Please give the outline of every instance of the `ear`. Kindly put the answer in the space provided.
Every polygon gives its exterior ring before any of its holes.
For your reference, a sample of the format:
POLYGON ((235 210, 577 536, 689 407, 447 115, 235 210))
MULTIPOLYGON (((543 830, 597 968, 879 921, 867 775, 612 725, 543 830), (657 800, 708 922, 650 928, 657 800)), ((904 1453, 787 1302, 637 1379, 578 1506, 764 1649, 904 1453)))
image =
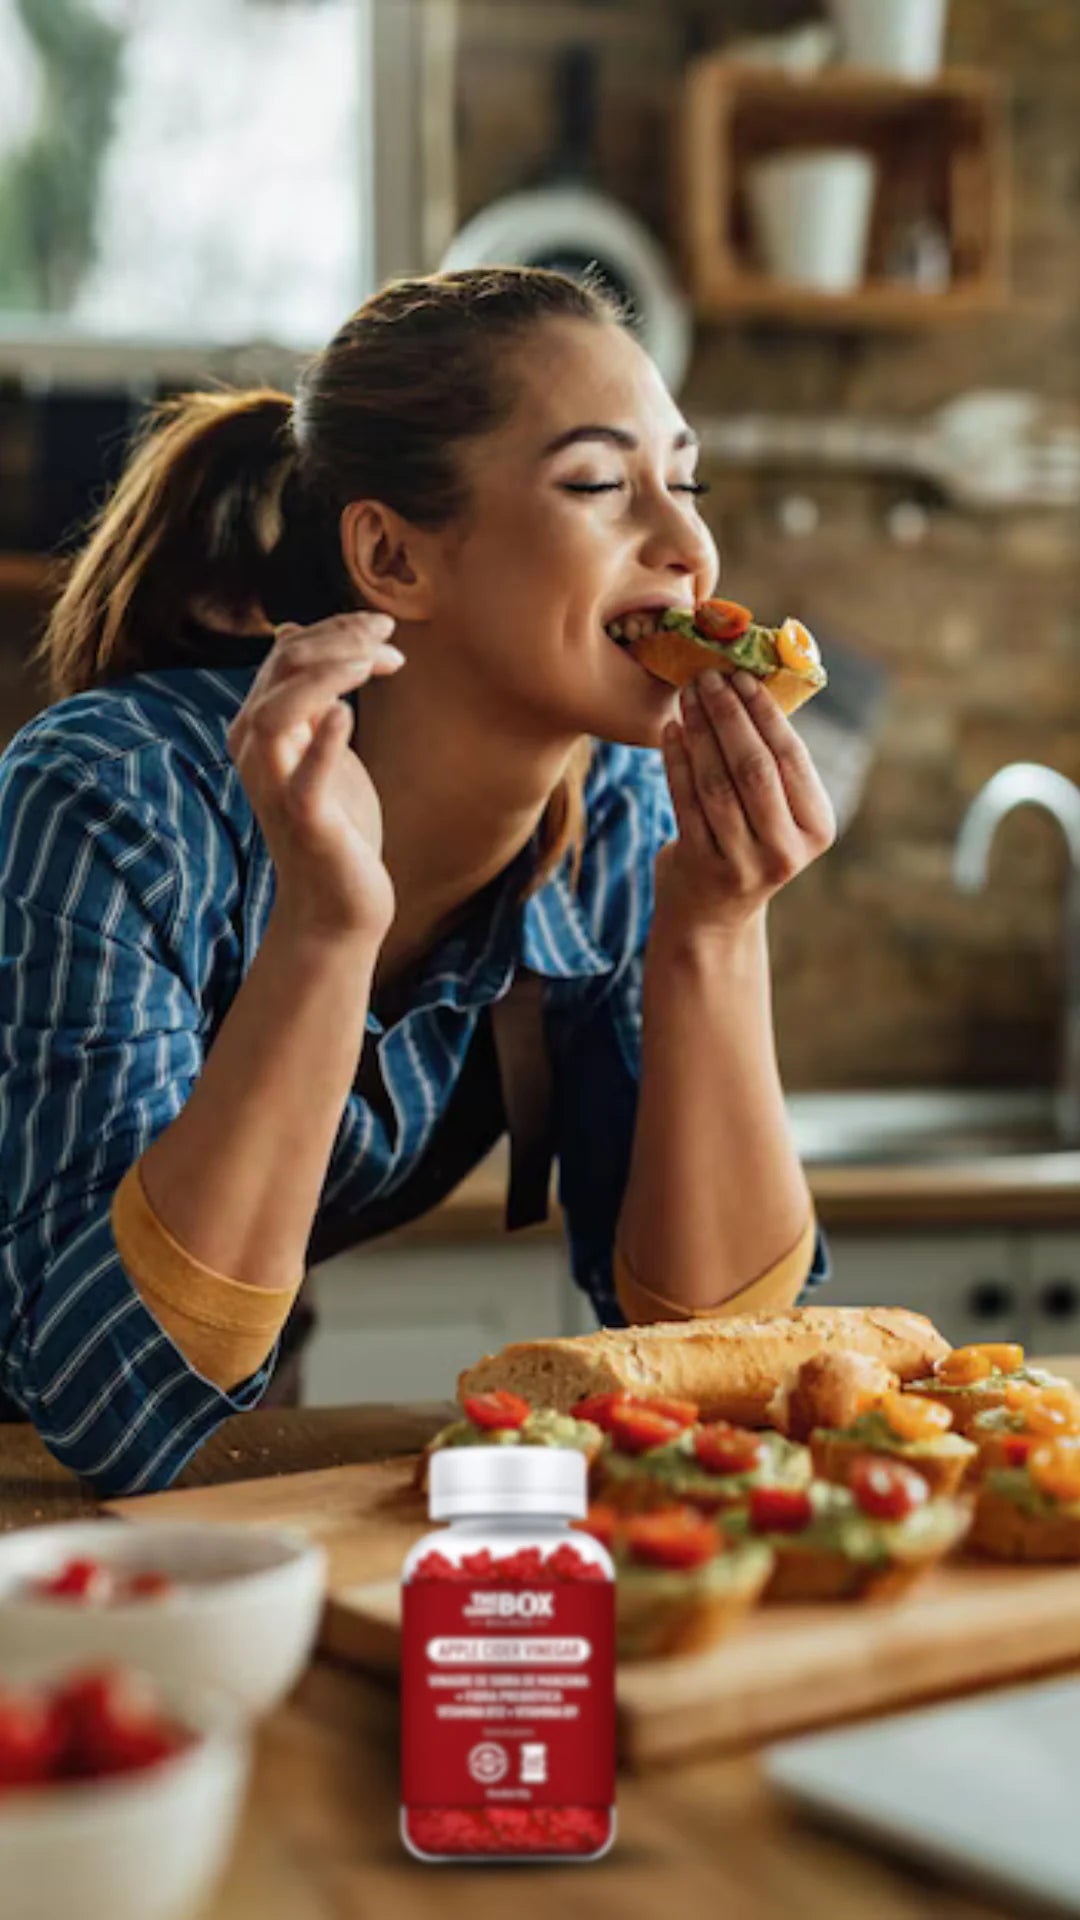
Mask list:
POLYGON ((349 576, 367 605, 406 623, 430 619, 434 598, 428 542, 421 531, 378 500, 352 501, 343 510, 340 523, 343 559, 349 576))

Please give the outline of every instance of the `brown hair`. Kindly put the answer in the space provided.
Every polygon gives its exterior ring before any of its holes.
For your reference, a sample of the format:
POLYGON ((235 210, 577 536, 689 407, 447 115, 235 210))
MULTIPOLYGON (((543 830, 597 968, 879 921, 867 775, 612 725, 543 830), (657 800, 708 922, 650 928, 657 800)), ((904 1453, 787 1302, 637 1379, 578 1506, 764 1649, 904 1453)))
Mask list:
MULTIPOLYGON (((342 509, 351 499, 378 498, 414 523, 430 529, 446 524, 469 505, 455 454, 459 446, 497 427, 513 408, 513 383, 496 348, 511 345, 541 321, 565 318, 624 325, 627 315, 601 285, 540 269, 502 267, 437 274, 394 282, 366 302, 302 371, 294 401, 275 389, 183 393, 154 409, 123 473, 76 557, 40 645, 56 700, 135 672, 185 663, 183 629, 193 599, 207 599, 240 621, 307 624, 361 603, 344 564, 339 528, 342 509)), ((576 873, 583 825, 583 787, 591 748, 586 740, 551 796, 541 829, 541 860, 531 886, 540 885, 572 847, 576 873)))

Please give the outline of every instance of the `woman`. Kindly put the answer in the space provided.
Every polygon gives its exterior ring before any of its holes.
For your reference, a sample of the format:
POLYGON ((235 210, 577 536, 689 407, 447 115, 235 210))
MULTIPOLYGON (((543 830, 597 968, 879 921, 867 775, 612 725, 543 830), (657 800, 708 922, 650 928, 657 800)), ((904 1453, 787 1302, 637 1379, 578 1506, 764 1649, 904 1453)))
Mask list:
POLYGON ((543 1120, 522 1096, 530 1017, 542 1017, 554 1146, 575 1278, 610 1325, 791 1300, 827 1269, 808 1189, 789 1135, 771 1031, 765 921, 768 899, 831 843, 831 808, 802 743, 760 685, 703 681, 681 700, 629 659, 604 629, 633 610, 694 603, 716 587, 717 551, 698 509, 694 440, 651 363, 604 294, 552 273, 495 269, 397 283, 367 302, 304 373, 295 404, 276 392, 188 396, 166 409, 129 465, 72 572, 45 639, 58 703, 24 727, 0 762, 0 1139, 0 1386, 55 1453, 104 1491, 164 1486, 225 1415, 257 1404, 270 1383, 306 1266, 439 1198, 510 1122, 519 1161, 510 1218, 535 1217, 528 1177, 546 1169, 543 1120))

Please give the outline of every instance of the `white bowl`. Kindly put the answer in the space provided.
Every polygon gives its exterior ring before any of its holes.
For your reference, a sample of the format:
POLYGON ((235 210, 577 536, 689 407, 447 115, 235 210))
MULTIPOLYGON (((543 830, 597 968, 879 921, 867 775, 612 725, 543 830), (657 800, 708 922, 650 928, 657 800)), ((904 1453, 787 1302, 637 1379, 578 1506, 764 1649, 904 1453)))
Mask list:
POLYGON ((24 1529, 0 1537, 0 1670, 15 1661, 115 1659, 141 1668, 159 1681, 222 1693, 244 1714, 268 1711, 287 1694, 308 1661, 319 1625, 327 1565, 323 1550, 288 1530, 180 1522, 132 1524, 114 1519, 24 1529), (103 1605, 27 1596, 24 1583, 56 1572, 72 1558, 90 1558, 124 1572, 159 1571, 180 1583, 176 1592, 161 1599, 103 1605))
MULTIPOLYGON (((161 1687, 164 1707, 196 1736, 195 1743, 172 1758, 146 1770, 101 1781, 63 1783, 4 1793, 0 1798, 0 1912, 5 1920, 181 1920, 200 1908, 223 1869, 238 1821, 249 1770, 249 1737, 229 1704, 181 1687, 161 1687)), ((35 1679, 59 1679, 74 1663, 52 1662, 32 1674, 35 1679)), ((18 1678, 32 1677, 24 1668, 18 1678)))

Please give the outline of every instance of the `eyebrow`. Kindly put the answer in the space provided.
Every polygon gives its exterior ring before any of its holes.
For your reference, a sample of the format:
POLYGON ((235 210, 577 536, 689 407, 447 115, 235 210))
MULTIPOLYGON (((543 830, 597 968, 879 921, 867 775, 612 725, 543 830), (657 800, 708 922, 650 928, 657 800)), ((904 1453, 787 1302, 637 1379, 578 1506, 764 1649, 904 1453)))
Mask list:
MULTIPOLYGON (((588 424, 569 429, 558 436, 544 448, 541 458, 546 459, 568 446, 582 442, 597 441, 615 446, 626 451, 636 451, 640 445, 637 437, 625 429, 603 424, 588 424)), ((678 451, 688 447, 697 447, 700 443, 698 435, 688 427, 684 427, 673 437, 673 450, 678 451)))

